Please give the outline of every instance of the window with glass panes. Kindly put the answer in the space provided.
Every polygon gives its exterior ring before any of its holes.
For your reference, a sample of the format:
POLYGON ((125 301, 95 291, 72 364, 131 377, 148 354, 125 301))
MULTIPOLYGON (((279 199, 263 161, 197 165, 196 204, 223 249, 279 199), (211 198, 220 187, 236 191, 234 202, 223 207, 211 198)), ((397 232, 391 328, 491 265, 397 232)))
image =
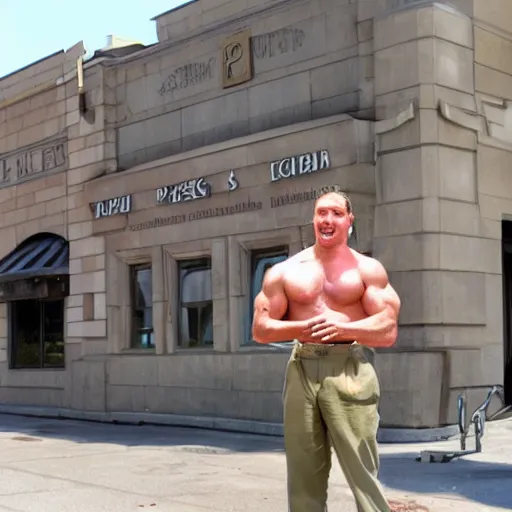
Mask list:
POLYGON ((209 257, 178 261, 179 283, 179 346, 187 347, 213 346, 213 311, 211 269, 211 261, 209 257))
POLYGON ((250 286, 249 319, 246 329, 246 341, 252 341, 252 334, 251 336, 252 327, 254 303, 256 296, 261 292, 264 277, 267 270, 274 265, 287 259, 289 254, 288 247, 283 246, 260 250, 256 250, 252 251, 250 256, 251 262, 250 286))
POLYGON ((132 297, 132 348, 154 348, 153 318, 152 287, 152 272, 151 265, 137 265, 131 267, 132 297))

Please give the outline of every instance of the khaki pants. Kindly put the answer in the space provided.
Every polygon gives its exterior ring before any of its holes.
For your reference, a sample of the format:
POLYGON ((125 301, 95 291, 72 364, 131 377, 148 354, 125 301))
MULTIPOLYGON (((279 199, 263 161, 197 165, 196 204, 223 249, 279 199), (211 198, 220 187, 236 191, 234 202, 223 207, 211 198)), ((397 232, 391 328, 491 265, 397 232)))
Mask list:
POLYGON ((328 478, 331 467, 331 445, 334 450, 356 501, 359 512, 390 512, 378 480, 379 458, 376 438, 379 420, 377 408, 380 395, 378 379, 373 367, 366 359, 362 345, 331 345, 301 344, 297 342, 288 363, 283 394, 284 406, 284 429, 288 479, 289 512, 326 512, 328 478))

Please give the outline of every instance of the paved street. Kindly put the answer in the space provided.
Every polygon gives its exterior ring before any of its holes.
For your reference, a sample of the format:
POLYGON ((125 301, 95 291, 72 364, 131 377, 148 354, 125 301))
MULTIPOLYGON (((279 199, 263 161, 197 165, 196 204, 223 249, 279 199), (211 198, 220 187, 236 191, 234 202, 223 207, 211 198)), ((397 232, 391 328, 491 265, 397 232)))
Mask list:
MULTIPOLYGON (((0 415, 0 512, 85 512, 150 510, 176 512, 232 511, 241 512, 285 512, 287 508, 285 496, 285 464, 282 440, 277 438, 189 429, 149 426, 120 426, 0 415)), ((425 445, 381 445, 382 479, 389 497, 404 500, 413 499, 435 511, 485 511, 510 510, 512 504, 512 421, 488 425, 482 454, 447 464, 428 464, 415 462, 414 458, 425 445)), ((330 512, 355 512, 350 493, 336 464, 330 483, 330 512)), ((448 446, 456 447, 457 443, 437 443, 437 447, 448 446)), ((473 447, 474 438, 468 442, 473 447)))

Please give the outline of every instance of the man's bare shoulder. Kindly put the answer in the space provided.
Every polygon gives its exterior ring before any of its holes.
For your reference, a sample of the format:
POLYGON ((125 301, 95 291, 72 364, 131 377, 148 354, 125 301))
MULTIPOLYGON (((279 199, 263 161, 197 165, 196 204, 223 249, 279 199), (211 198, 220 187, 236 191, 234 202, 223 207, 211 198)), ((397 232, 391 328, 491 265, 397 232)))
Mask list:
POLYGON ((358 263, 360 273, 364 283, 368 289, 379 289, 385 294, 381 296, 389 306, 391 306, 395 313, 398 315, 401 307, 401 301, 396 291, 391 284, 389 280, 388 274, 383 264, 376 259, 359 253, 355 253, 358 263))
POLYGON ((315 259, 314 247, 312 246, 301 251, 287 259, 284 263, 290 262, 290 266, 294 266, 298 264, 307 262, 311 261, 315 259))
POLYGON ((353 255, 357 262, 359 270, 364 281, 367 282, 373 283, 388 282, 388 277, 387 272, 381 262, 376 259, 353 250, 351 250, 353 255))
POLYGON ((297 253, 283 261, 275 264, 268 270, 266 275, 270 281, 282 280, 284 276, 290 272, 296 271, 298 266, 304 263, 314 260, 314 252, 312 247, 310 247, 297 253))

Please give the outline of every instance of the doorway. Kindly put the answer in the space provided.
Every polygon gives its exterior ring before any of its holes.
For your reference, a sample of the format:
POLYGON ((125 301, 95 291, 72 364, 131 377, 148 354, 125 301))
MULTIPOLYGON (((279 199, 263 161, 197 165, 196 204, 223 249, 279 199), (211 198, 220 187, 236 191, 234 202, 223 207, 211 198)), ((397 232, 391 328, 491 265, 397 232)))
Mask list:
POLYGON ((503 277, 504 335, 504 383, 505 399, 506 405, 512 405, 512 221, 502 220, 502 265, 503 277))

